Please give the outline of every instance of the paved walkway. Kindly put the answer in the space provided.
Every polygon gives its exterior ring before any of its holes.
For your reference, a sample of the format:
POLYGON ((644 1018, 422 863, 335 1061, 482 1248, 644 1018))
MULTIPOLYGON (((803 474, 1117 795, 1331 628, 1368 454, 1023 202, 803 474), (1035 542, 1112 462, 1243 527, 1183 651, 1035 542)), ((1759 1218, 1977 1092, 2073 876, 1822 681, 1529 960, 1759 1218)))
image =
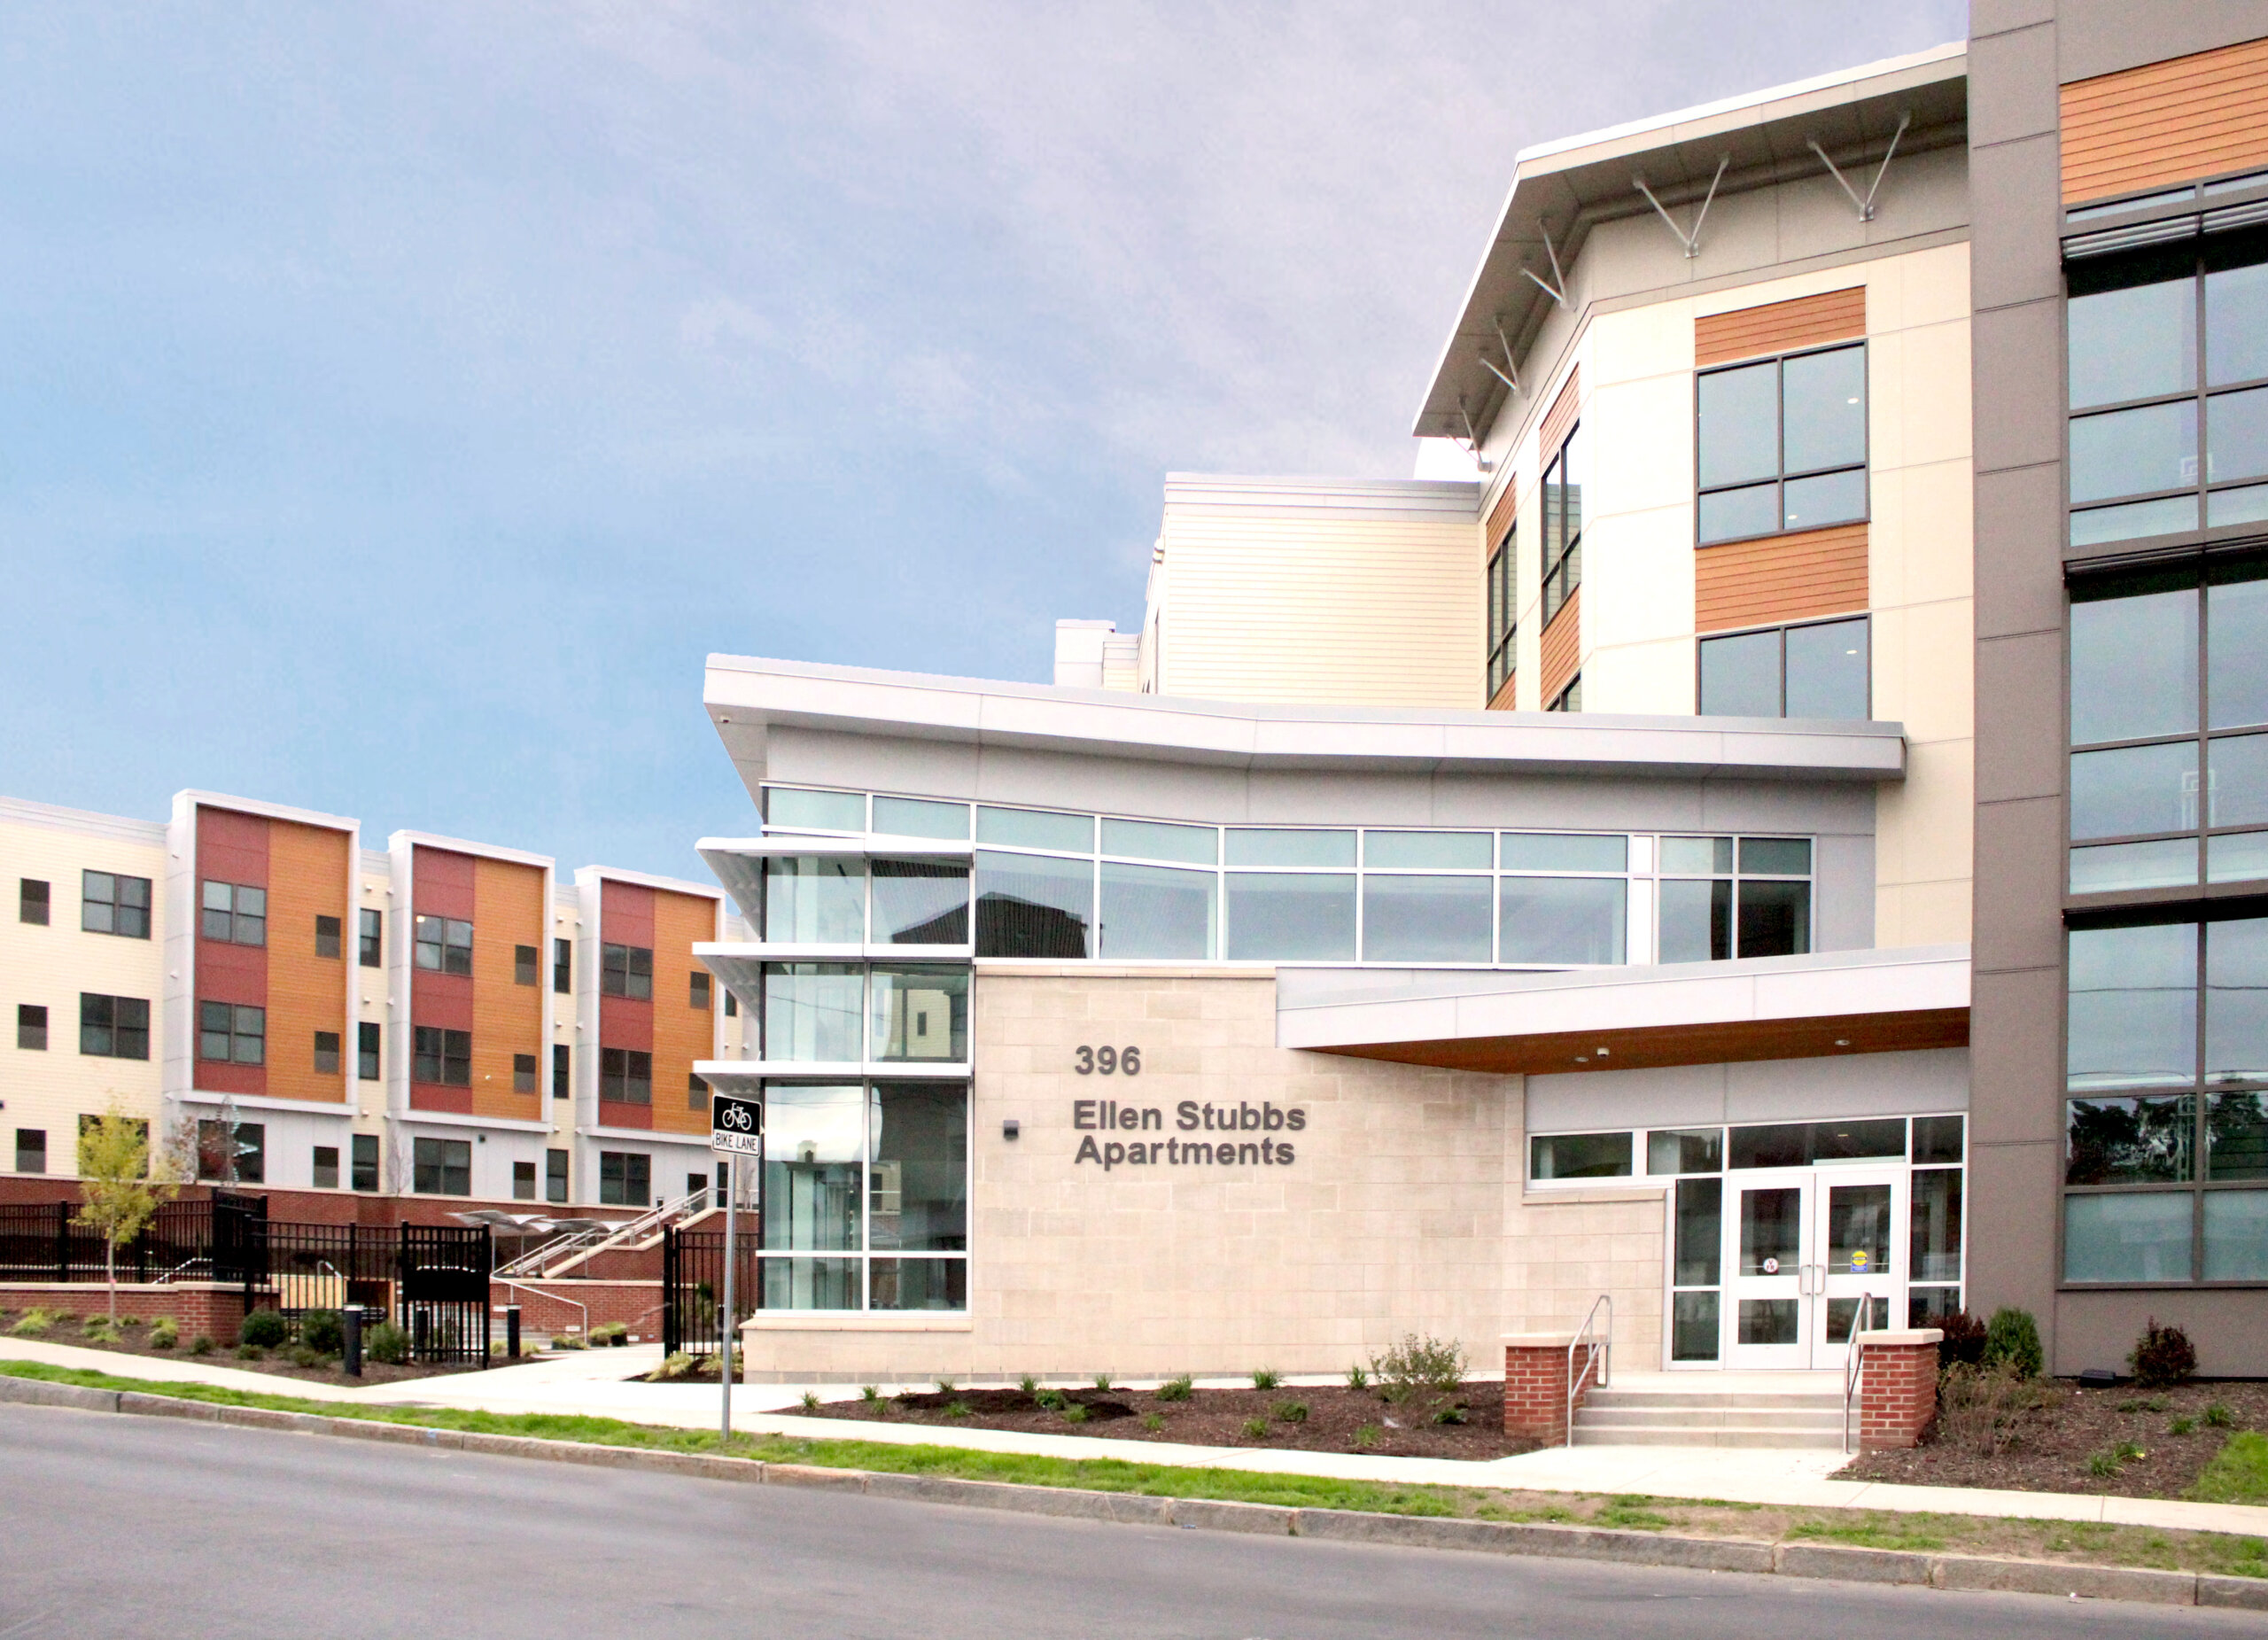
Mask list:
MULTIPOLYGON (((2268 1536, 2268 1507, 2023 1491, 1912 1486, 1831 1479, 1846 1460, 1834 1450, 1586 1446, 1558 1448, 1487 1462, 1139 1442, 1099 1437, 859 1422, 797 1416, 792 1411, 807 1390, 832 1402, 850 1399, 857 1392, 834 1385, 740 1385, 733 1395, 736 1432, 956 1447, 965 1450, 1324 1476, 1391 1483, 1493 1487, 1530 1490, 1621 1493, 1746 1503, 2089 1521, 2268 1536)), ((662 1358, 658 1345, 588 1350, 541 1358, 509 1368, 350 1388, 257 1373, 191 1358, 164 1360, 0 1335, 0 1359, 34 1360, 166 1381, 198 1382, 319 1400, 370 1404, 449 1406, 496 1412, 594 1416, 684 1428, 713 1427, 720 1409, 714 1386, 634 1382, 662 1358)))

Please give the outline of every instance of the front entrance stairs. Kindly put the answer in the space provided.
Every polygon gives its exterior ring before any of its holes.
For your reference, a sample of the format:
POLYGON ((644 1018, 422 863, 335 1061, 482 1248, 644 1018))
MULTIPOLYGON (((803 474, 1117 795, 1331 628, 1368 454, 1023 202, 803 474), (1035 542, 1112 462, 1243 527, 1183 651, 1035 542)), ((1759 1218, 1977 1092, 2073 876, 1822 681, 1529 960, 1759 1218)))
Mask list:
POLYGON ((1573 1421, 1573 1444, 1580 1446, 1640 1446, 1748 1448, 1842 1449, 1845 1383, 1841 1372, 1731 1372, 1698 1371, 1690 1372, 1612 1373, 1611 1387, 1589 1389, 1573 1421))

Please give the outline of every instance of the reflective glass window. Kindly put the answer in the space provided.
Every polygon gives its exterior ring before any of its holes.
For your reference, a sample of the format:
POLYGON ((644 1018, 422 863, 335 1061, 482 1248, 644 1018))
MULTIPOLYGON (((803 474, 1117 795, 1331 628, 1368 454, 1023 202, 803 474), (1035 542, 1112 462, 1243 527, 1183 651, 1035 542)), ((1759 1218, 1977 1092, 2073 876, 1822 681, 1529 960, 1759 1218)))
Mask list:
POLYGON ((1494 857, 1493 837, 1484 832, 1394 831, 1366 831, 1363 843, 1364 865, 1375 868, 1489 869, 1494 857))
POLYGON ((2185 267, 2182 276, 2090 292, 2078 288, 2068 304, 2070 403, 2076 409, 2191 391, 2195 386, 2195 284, 2185 267))
POLYGON ((1356 861, 1356 834, 1351 830, 1322 830, 1284 828, 1231 828, 1226 834, 1226 862, 1230 867, 1353 867, 1356 861))
POLYGON ((976 812, 976 840, 982 843, 1010 847, 1038 849, 1091 855, 1094 851, 1094 818, 1087 815, 1009 808, 979 807, 976 812))
POLYGON ((2207 1192, 2203 1198, 2203 1280, 2268 1281, 2268 1190, 2207 1192))
MULTIPOLYGON (((2221 728, 2268 723, 2268 579, 2217 579, 2207 593, 2209 656, 2208 727, 2221 728)), ((2257 567, 2248 566, 2248 574, 2257 575, 2257 567)))
POLYGON ((967 1246, 968 1093, 961 1084, 881 1083, 875 1085, 869 1109, 872 1180, 869 1192, 868 1245, 876 1249, 914 1251, 965 1251, 967 1246))
POLYGON ((765 789, 765 818, 767 828, 792 830, 861 832, 866 829, 866 798, 860 793, 774 787, 765 789))
POLYGON ((1617 1132, 1531 1136, 1531 1178, 1537 1180, 1628 1177, 1632 1175, 1633 1135, 1627 1131, 1617 1132))
POLYGON ((2206 924, 2206 1077, 2211 1082, 2268 1081, 2268 918, 2221 920, 2206 924))
POLYGON ((1106 861, 1101 864, 1101 955, 1107 958, 1204 960, 1216 955, 1216 875, 1210 872, 1106 861))
POLYGON ((2216 1092, 2208 1098, 2206 1177, 2216 1181, 2268 1178, 2268 1095, 2256 1091, 2216 1092))
POLYGON ((976 954, 990 957, 1081 958, 1090 954, 1090 933, 1093 919, 1093 867, 1091 860, 980 851, 977 855, 977 902, 976 954))
POLYGON ((1627 869, 1629 840, 1623 835, 1601 835, 1506 832, 1500 838, 1501 864, 1505 872, 1555 872, 1618 873, 1627 869))
POLYGON ((1214 828, 1135 820, 1105 819, 1102 822, 1102 852, 1107 855, 1123 856, 1139 859, 1211 866, 1217 862, 1219 851, 1218 831, 1214 828))
POLYGON ((1711 716, 1777 718, 1782 715, 1782 633, 1775 629, 1703 640, 1698 645, 1700 714, 1711 716))
POLYGON ((2191 732, 2196 727, 2198 666, 2196 588, 2180 587, 2138 595, 2073 602, 2070 610, 2070 732, 2072 742, 2081 744, 2191 732))
POLYGON ((1697 454, 1699 482, 1704 488, 1778 477, 1780 469, 1778 362, 1768 362, 1703 374, 1697 379, 1698 442, 1697 454))
POLYGON ((883 835, 966 841, 970 836, 970 813, 968 804, 876 795, 873 801, 873 830, 883 835))
POLYGON ((1786 631, 1784 711, 1787 718, 1860 720, 1870 717, 1869 657, 1870 622, 1861 619, 1791 627, 1786 631))
POLYGON ((970 867, 958 862, 879 859, 871 862, 873 938, 877 944, 964 945, 969 939, 970 867))
POLYGON ((2212 385, 2268 377, 2268 266, 2256 260, 2248 265, 2216 266, 2212 264, 2260 254, 2257 245, 2233 242, 2209 246, 2204 288, 2207 380, 2212 385))
MULTIPOLYGON (((1674 1285, 1679 1286, 1711 1286, 1720 1280, 1722 1236, 1721 1221, 1722 1182, 1715 1178, 1691 1178, 1680 1181, 1675 1196, 1675 1238, 1674 1252, 1674 1285)), ((1713 1336, 1706 1358, 1715 1355, 1713 1336)))
POLYGON ((1658 884, 1659 916, 1658 941, 1659 959, 1664 963, 1728 960, 1732 954, 1732 915, 1733 883, 1728 880, 1665 880, 1658 884))
POLYGON ((2078 417, 2070 422, 2070 478, 2071 501, 2081 502, 2194 486, 2197 479, 2197 408, 2194 400, 2181 400, 2078 417))
POLYGON ((2073 930, 2069 937, 2068 1080, 2074 1090, 2132 1085, 2191 1084, 2195 1076, 2196 929, 2186 924, 2073 930))
POLYGON ((1486 876, 1396 874, 1367 876, 1363 882, 1363 959, 1373 961, 1487 963, 1491 955, 1491 884, 1486 876))
POLYGON ((1619 964, 1626 960, 1627 883, 1621 877, 1507 877, 1500 880, 1501 962, 1565 965, 1619 964))
POLYGON ((2216 483, 2268 476, 2268 388, 2212 395, 2207 399, 2207 482, 2216 483))
POLYGON ((2186 1281, 2192 1278, 2193 1194, 2187 1192, 2076 1193, 2064 1197, 2064 1241, 2065 1279, 2074 1282, 2127 1282, 2186 1281))
POLYGON ((2076 839, 2195 828, 2199 822, 2197 798, 2197 743, 2193 740, 2075 754, 2070 758, 2070 835, 2076 839))
POLYGON ((864 971, 855 964, 793 963, 765 965, 763 973, 765 1007, 761 1033, 765 1060, 852 1063, 863 1060, 864 971))
POLYGON ((969 971, 967 968, 913 966, 876 967, 871 972, 870 986, 872 1057, 877 1060, 965 1062, 967 1058, 969 971))
POLYGON ((860 944, 865 937, 866 863, 862 859, 826 857, 768 857, 765 862, 765 940, 776 943, 860 944))
POLYGON ((1867 474, 1862 470, 1850 470, 1803 478, 1790 478, 1783 485, 1783 527, 1789 532, 1814 529, 1865 519, 1868 509, 1867 474))
POLYGON ((1911 1176, 1909 1207, 1908 1278, 1910 1281, 1959 1281, 1961 1271, 1963 1171, 1958 1168, 1916 1170, 1911 1176))
POLYGON ((1648 1134, 1648 1173, 1652 1175, 1720 1172, 1723 1160, 1723 1130, 1717 1128, 1685 1130, 1656 1130, 1648 1134))
POLYGON ((1351 960, 1355 955, 1355 877, 1350 874, 1240 872, 1225 877, 1227 956, 1233 960, 1351 960))
POLYGON ((2065 1183, 2078 1185, 2183 1182, 2193 1177, 2191 1162, 2195 1120, 2194 1096, 2184 1093, 2158 1096, 2108 1097, 2070 1100, 2067 1105, 2065 1183))
POLYGON ((866 1088, 862 1085, 802 1086, 771 1084, 765 1088, 765 1175, 761 1198, 766 1250, 856 1251, 862 1246, 861 1165, 865 1146, 866 1088))
POLYGON ((1865 348, 1854 346, 1789 357, 1782 367, 1784 406, 1783 458, 1785 470, 1793 474, 1863 463, 1867 458, 1865 348))

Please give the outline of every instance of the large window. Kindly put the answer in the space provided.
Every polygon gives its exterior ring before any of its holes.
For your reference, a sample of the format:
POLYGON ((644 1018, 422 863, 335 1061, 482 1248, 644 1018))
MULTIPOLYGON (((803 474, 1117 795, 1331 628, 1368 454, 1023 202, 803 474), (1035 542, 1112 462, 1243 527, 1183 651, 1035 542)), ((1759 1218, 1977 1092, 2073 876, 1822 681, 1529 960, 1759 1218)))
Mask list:
POLYGON ((201 1118, 196 1123, 196 1159, 198 1178, 200 1182, 258 1184, 265 1182, 265 1124, 214 1118, 201 1118))
POLYGON ((641 1153, 602 1152, 600 1157, 600 1184, 599 1199, 601 1205, 644 1207, 651 1202, 651 1156, 641 1153))
POLYGON ((470 1140, 419 1138, 413 1140, 413 1190, 415 1193, 460 1196, 470 1195, 470 1140))
POLYGON ((864 1060, 965 1062, 968 1054, 969 970, 966 966, 794 963, 765 966, 762 1056, 767 1061, 856 1065, 864 1060))
POLYGON ((2194 885, 2202 880, 2225 883, 2268 876, 2268 561, 2256 560, 2075 583, 2070 610, 2070 887, 2079 893, 2194 885))
POLYGON ((1697 698, 1700 715, 1860 720, 1870 717, 1868 618, 1860 618, 1706 637, 1698 643, 1697 698))
POLYGON ((1697 540, 1703 546, 1863 520, 1868 516, 1866 345, 1860 342, 1702 372, 1697 381, 1697 540))
POLYGON ((470 1032, 438 1027, 416 1026, 413 1028, 412 1081, 433 1085, 470 1087, 470 1032))
POLYGON ((2177 249, 2071 268, 2068 278, 2070 541, 2085 546, 2268 520, 2268 236, 2255 233, 2212 237, 2177 249))
POLYGON ((267 902, 265 888, 207 880, 202 883, 200 897, 200 935, 206 940, 249 945, 264 945, 267 902))
POLYGON ((1659 960, 1666 963, 1799 954, 1811 950, 1812 893, 1812 845, 1808 840, 1764 837, 1693 836, 1660 838, 1659 960))
POLYGON ((2268 917, 2073 929, 2069 938, 2063 1276, 2072 1283, 2268 1282, 2268 917))
POLYGON ((649 1001, 652 996, 653 957, 652 949, 617 944, 604 944, 602 950, 602 992, 605 995, 649 1001))
POLYGON ((889 1310, 967 1309, 968 1100, 964 1083, 878 1083, 821 1085, 769 1084, 765 1091, 762 1305, 774 1310, 889 1310))
POLYGON ((1546 627, 1577 590, 1581 581, 1581 548, 1584 519, 1583 486, 1588 477, 1584 433, 1580 423, 1567 436, 1544 472, 1542 488, 1542 571, 1541 618, 1546 627))
POLYGON ((85 1055, 148 1061, 150 1003, 143 999, 80 993, 80 1052, 85 1055))
POLYGON ((382 1027, 377 1022, 363 1021, 357 1023, 357 1080, 377 1081, 381 1076, 381 1055, 382 1027))
POLYGON ((652 1102, 652 1053, 647 1051, 602 1047, 600 1052, 600 1098, 603 1101, 649 1106, 652 1102))
POLYGON ((265 1008, 214 1001, 204 1001, 198 1006, 198 1058, 207 1061, 257 1066, 265 1063, 265 1008))
POLYGON ((419 969, 469 977, 472 972, 473 923, 434 915, 418 914, 414 918, 414 961, 419 969))
POLYGON ((82 930, 145 939, 151 937, 151 879, 102 872, 87 871, 82 874, 82 930))
POLYGON ((1517 564, 1518 528, 1515 520, 1496 547, 1487 569, 1487 699, 1493 703, 1513 672, 1516 664, 1518 601, 1517 564))
POLYGON ((376 1193, 380 1187, 380 1140, 377 1134, 355 1134, 351 1136, 350 1162, 350 1186, 353 1191, 376 1193))
POLYGON ((379 968, 383 962, 383 912, 368 908, 358 911, 358 963, 361 968, 379 968))

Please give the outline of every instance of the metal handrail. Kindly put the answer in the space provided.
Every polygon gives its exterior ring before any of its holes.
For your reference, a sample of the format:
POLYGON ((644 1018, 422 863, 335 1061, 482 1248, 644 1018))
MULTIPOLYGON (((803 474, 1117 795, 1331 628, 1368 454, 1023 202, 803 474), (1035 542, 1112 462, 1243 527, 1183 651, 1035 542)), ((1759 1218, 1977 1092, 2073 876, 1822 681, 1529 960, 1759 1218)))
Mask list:
POLYGON ((583 1261, 653 1234, 667 1224, 707 1211, 711 1186, 705 1185, 679 1198, 665 1202, 633 1219, 613 1224, 606 1233, 594 1239, 586 1238, 563 1247, 555 1242, 505 1267, 511 1273, 548 1279, 556 1265, 583 1261))
POLYGON ((1581 1387, 1574 1364, 1575 1351, 1590 1341, 1581 1377, 1588 1380, 1596 1366, 1597 1387, 1609 1387, 1611 1378, 1609 1359, 1612 1319, 1612 1294, 1602 1294, 1595 1302, 1568 1348, 1566 1380, 1565 1444, 1572 1448, 1576 1398, 1581 1387), (1606 1327, 1604 1333, 1597 1333, 1594 1325, 1603 1306, 1606 1313, 1606 1327))
POLYGON ((165 1271, 153 1279, 152 1285, 171 1285, 173 1281, 181 1272, 198 1264, 203 1264, 210 1268, 211 1261, 207 1255, 198 1255, 183 1261, 170 1270, 165 1271))
POLYGON ((1842 1434, 1843 1450, 1847 1457, 1852 1451, 1852 1417, 1856 1397, 1862 1380, 1862 1356, 1866 1333, 1879 1330, 1869 1325, 1874 1299, 1872 1295, 1861 1295, 1848 1341, 1849 1350, 1845 1371, 1845 1394, 1842 1434))
POLYGON ((499 1277, 498 1283, 517 1291, 534 1292, 546 1299, 571 1305, 582 1312, 583 1319, 580 1333, 587 1341, 590 1330, 587 1305, 563 1294, 548 1292, 541 1287, 499 1277))

